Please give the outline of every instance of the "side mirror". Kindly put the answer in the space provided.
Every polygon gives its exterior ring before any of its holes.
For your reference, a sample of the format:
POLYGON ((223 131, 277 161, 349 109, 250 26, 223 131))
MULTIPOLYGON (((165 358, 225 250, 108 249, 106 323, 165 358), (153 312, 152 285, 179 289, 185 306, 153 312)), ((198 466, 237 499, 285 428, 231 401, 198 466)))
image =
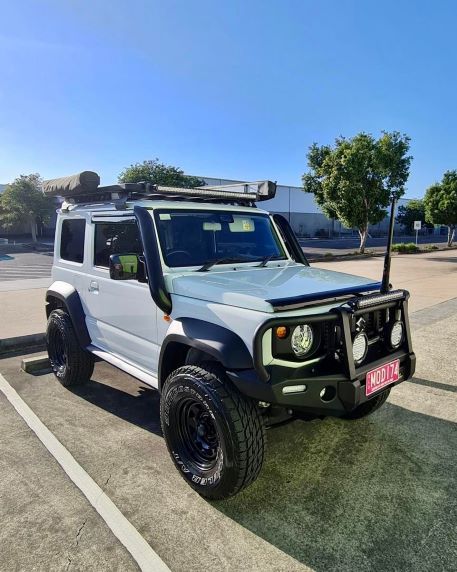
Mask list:
POLYGON ((136 254, 131 254, 127 253, 125 254, 115 254, 110 256, 109 264, 110 278, 114 280, 137 280, 140 282, 146 282, 145 266, 143 257, 136 254))

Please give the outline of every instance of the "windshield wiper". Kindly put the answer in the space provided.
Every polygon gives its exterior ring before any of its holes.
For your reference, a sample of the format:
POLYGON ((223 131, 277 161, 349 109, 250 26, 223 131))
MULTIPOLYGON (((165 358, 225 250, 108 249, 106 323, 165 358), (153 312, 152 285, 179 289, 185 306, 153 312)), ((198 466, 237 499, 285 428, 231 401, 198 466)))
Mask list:
POLYGON ((274 254, 270 254, 270 255, 264 257, 260 263, 257 267, 263 267, 271 260, 275 258, 278 258, 278 256, 274 254))
POLYGON ((199 272, 203 272, 207 271, 213 266, 219 264, 229 263, 244 262, 248 261, 248 259, 238 258, 221 258, 217 259, 212 259, 205 262, 202 267, 201 267, 196 271, 199 272))

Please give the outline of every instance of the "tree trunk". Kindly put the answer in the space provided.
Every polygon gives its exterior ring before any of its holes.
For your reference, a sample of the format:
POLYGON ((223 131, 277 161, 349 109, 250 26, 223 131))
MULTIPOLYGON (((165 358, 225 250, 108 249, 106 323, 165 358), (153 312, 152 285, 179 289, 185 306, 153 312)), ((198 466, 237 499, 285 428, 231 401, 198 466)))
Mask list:
POLYGON ((32 240, 35 244, 37 241, 36 227, 37 227, 35 218, 33 217, 30 221, 30 225, 32 240))
POLYGON ((368 233, 368 228, 364 228, 366 229, 359 229, 360 241, 359 253, 362 254, 365 252, 365 246, 368 233))
POLYGON ((448 247, 452 246, 452 244, 454 240, 455 230, 455 226, 448 226, 448 240, 447 245, 448 247))

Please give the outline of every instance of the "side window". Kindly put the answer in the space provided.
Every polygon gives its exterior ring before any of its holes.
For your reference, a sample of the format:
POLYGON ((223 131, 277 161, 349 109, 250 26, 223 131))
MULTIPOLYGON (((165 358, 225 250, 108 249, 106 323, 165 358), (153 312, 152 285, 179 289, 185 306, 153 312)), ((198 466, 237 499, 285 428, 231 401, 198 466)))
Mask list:
POLYGON ((79 263, 82 263, 84 258, 85 223, 85 219, 68 219, 63 221, 62 225, 61 234, 60 255, 62 259, 79 263))
POLYGON ((105 222, 95 223, 94 258, 94 265, 99 267, 108 268, 110 255, 126 253, 143 254, 140 237, 136 222, 117 222, 113 223, 105 222))

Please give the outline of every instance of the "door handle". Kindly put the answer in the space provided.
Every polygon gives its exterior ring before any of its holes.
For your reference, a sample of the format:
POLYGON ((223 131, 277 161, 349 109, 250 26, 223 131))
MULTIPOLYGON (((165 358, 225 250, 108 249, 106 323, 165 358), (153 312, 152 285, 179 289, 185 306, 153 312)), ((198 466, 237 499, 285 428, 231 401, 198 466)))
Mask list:
POLYGON ((91 281, 89 286, 88 291, 91 292, 98 293, 99 291, 99 286, 98 282, 94 281, 91 281))

